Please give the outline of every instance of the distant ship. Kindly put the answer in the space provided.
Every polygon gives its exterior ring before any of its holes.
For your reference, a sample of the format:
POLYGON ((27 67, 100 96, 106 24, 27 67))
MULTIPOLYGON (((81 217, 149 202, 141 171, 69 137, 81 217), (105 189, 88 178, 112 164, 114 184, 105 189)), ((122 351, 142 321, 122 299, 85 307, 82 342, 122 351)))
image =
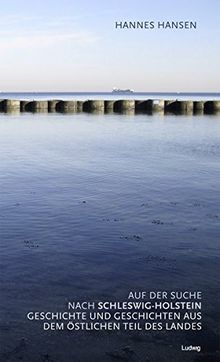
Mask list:
POLYGON ((114 87, 112 90, 113 93, 134 93, 134 90, 132 89, 122 89, 114 87))

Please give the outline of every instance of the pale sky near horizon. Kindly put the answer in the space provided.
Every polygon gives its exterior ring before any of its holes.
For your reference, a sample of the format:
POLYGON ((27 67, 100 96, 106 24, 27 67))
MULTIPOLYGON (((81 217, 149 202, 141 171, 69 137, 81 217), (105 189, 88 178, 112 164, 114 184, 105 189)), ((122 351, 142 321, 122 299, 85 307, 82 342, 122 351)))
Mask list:
POLYGON ((113 0, 106 2, 98 0, 91 1, 87 0, 74 1, 70 0, 40 0, 36 1, 18 0, 0 1, 1 6, 0 37, 0 91, 111 91, 112 87, 132 88, 136 91, 158 92, 163 91, 176 91, 220 92, 220 49, 219 45, 220 33, 220 0, 153 0, 113 0), (197 29, 187 30, 161 30, 131 29, 115 30, 115 21, 155 21, 182 21, 197 21, 197 29))

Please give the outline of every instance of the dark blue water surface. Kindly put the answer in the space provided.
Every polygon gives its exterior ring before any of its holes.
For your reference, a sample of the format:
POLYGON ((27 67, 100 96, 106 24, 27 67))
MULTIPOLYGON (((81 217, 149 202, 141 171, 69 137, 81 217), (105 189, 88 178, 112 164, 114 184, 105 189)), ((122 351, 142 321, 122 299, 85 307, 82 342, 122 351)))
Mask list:
POLYGON ((162 99, 195 100, 220 100, 220 92, 214 92, 213 93, 207 92, 193 92, 195 93, 189 92, 140 92, 135 91, 135 92, 125 93, 127 92, 0 92, 0 99, 8 99, 31 100, 49 100, 53 99, 68 100, 77 100, 100 99, 108 100, 127 99, 162 99))
POLYGON ((1 307, 0 335, 1 347, 0 360, 5 362, 24 361, 78 362, 85 361, 146 361, 155 362, 172 361, 218 361, 219 286, 220 194, 220 116, 107 115, 81 114, 66 115, 56 114, 24 114, 17 115, 0 114, 0 179, 1 307), (203 292, 204 328, 202 332, 175 333, 153 332, 138 333, 106 332, 43 332, 40 323, 27 321, 26 313, 33 310, 64 310, 68 300, 126 300, 129 290, 199 290, 203 292), (180 351, 181 344, 203 346, 202 353, 185 353, 180 351))

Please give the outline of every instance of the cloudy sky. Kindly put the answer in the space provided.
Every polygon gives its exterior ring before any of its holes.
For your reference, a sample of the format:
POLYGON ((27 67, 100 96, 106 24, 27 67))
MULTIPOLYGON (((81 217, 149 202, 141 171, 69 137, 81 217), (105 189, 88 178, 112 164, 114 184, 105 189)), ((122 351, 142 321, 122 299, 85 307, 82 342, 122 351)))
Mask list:
POLYGON ((6 1, 0 0, 1 9, 0 16, 0 91, 110 91, 113 86, 133 88, 137 91, 211 91, 220 91, 220 49, 219 45, 220 33, 219 17, 220 11, 220 0, 214 0, 131 0, 113 0, 109 1, 91 0, 40 0, 36 1, 28 0, 14 0, 6 1), (115 21, 175 21, 183 21, 191 20, 197 22, 197 30, 151 30, 132 29, 115 30, 115 21))

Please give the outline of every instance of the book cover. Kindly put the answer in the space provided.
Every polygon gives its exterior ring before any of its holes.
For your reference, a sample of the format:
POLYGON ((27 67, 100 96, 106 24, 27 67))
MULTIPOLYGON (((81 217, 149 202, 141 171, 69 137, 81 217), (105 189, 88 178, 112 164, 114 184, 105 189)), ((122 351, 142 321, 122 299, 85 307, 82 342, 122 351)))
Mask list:
POLYGON ((173 1, 113 0, 106 2, 82 0, 12 1, 1 2, 0 46, 0 266, 0 362, 219 362, 219 309, 220 163, 220 76, 219 23, 220 3, 216 0, 173 1))

